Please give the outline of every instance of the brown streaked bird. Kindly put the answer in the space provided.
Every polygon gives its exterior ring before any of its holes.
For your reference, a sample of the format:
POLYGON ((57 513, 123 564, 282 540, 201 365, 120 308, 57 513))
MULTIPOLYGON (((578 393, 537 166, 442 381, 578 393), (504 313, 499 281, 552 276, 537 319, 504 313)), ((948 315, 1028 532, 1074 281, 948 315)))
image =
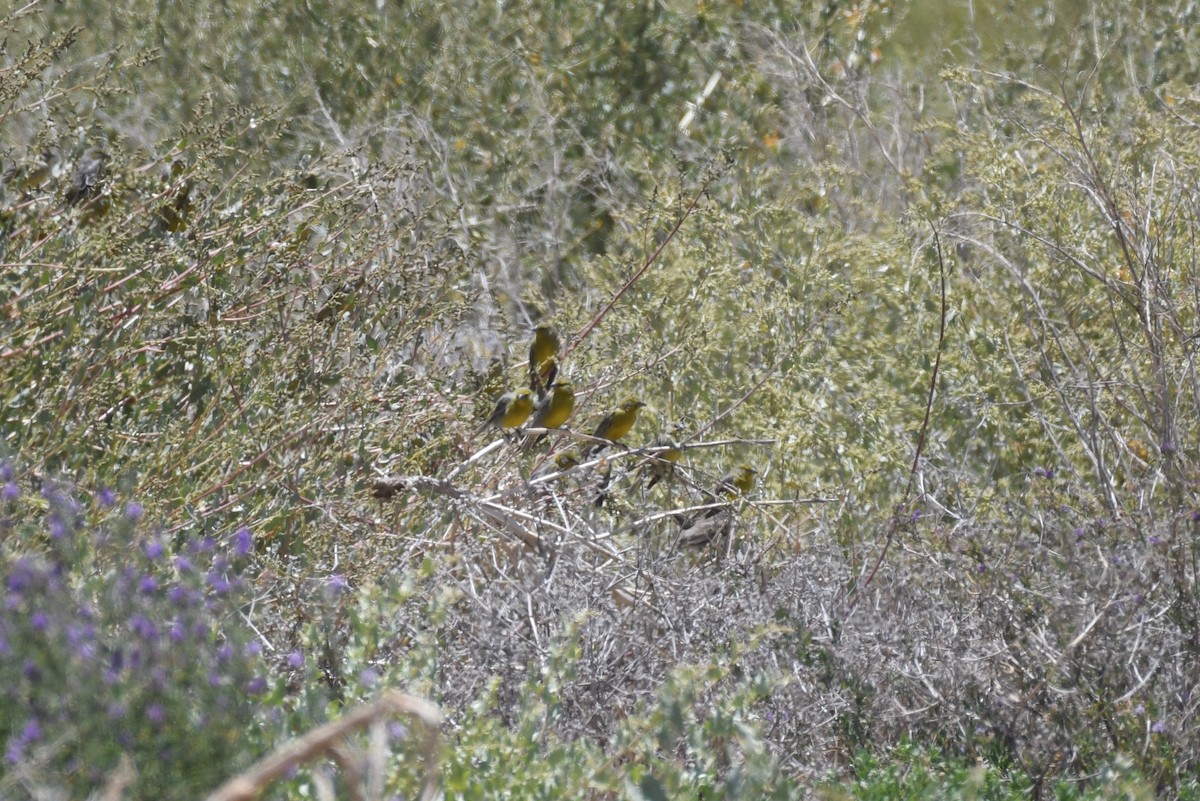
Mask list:
MULTIPOLYGON (((629 396, 603 418, 593 433, 593 438, 604 439, 615 442, 628 433, 636 422, 639 409, 644 407, 645 403, 634 397, 629 396)), ((591 447, 586 455, 590 456, 607 447, 607 443, 597 443, 591 447)))
POLYGON ((743 463, 719 479, 711 491, 702 491, 710 503, 722 499, 730 500, 689 518, 679 519, 681 529, 680 544, 689 547, 697 547, 706 545, 729 533, 732 527, 733 516, 732 512, 733 508, 732 500, 735 496, 748 494, 754 486, 757 470, 743 463))

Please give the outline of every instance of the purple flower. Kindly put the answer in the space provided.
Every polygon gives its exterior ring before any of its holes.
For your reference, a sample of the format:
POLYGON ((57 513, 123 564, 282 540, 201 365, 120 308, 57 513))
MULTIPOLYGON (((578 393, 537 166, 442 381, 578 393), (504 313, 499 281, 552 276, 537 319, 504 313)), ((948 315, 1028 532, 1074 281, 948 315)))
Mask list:
POLYGON ((100 505, 107 508, 111 507, 115 504, 116 498, 115 493, 111 488, 103 487, 97 492, 97 499, 100 505))
POLYGON ((66 627, 67 643, 73 649, 78 651, 79 647, 93 640, 95 636, 95 627, 89 624, 83 625, 72 623, 66 627))
POLYGON ((8 481, 4 483, 3 494, 3 498, 7 501, 14 501, 20 497, 21 493, 20 487, 14 481, 8 481))
POLYGON ((132 616, 129 621, 130 629, 137 635, 143 639, 148 640, 156 638, 158 633, 157 626, 144 615, 139 613, 132 616))
POLYGON ((139 582, 139 591, 145 594, 153 593, 159 586, 155 577, 151 575, 144 575, 139 582))
POLYGON ((0 481, 9 482, 12 480, 14 472, 10 462, 5 461, 0 463, 0 481))
POLYGON ((380 676, 376 669, 368 667, 359 674, 359 684, 366 688, 372 688, 379 682, 380 676))
POLYGON ((175 642, 182 642, 186 637, 186 628, 182 622, 178 620, 174 620, 171 624, 168 631, 168 635, 171 640, 175 642))
POLYGON ((251 657, 255 657, 261 654, 262 650, 261 644, 257 641, 250 641, 244 646, 243 651, 244 655, 251 657))
POLYGON ((1161 720, 1155 720, 1151 726, 1151 731, 1156 734, 1165 734, 1169 731, 1166 722, 1161 720))
POLYGON ((164 547, 159 539, 152 539, 145 544, 144 549, 145 555, 152 561, 156 561, 162 557, 165 551, 164 547))
POLYGON ((246 555, 253 549, 253 537, 248 527, 242 526, 234 533, 233 538, 234 551, 237 557, 241 557, 246 555))
POLYGON ((119 720, 124 718, 127 714, 127 709, 124 704, 117 702, 111 702, 107 707, 107 715, 112 720, 119 720))
POLYGON ((287 664, 292 668, 298 669, 304 667, 305 663, 305 658, 303 653, 297 649, 288 654, 287 659, 287 664))
POLYGON ((23 728, 19 736, 20 740, 25 743, 35 742, 41 739, 42 735, 42 730, 40 725, 36 719, 30 719, 23 728))
POLYGON ((142 505, 135 501, 130 501, 125 508, 125 517, 131 521, 137 521, 144 515, 144 509, 142 505))
POLYGON ((403 740, 408 736, 409 730, 405 725, 397 721, 390 721, 387 726, 387 730, 389 735, 392 740, 403 740))
POLYGON ((22 672, 26 679, 35 683, 40 680, 41 672, 35 661, 27 658, 23 664, 22 672))
POLYGON ((192 562, 187 557, 180 555, 175 557, 174 562, 175 567, 181 572, 187 573, 189 572, 193 572, 195 568, 192 562))
POLYGON ((329 592, 334 595, 339 595, 349 589, 349 585, 345 578, 339 574, 334 574, 329 576, 326 582, 326 587, 329 592))
POLYGON ((226 663, 233 657, 233 647, 227 644, 223 644, 217 648, 216 654, 217 660, 220 665, 226 663))
POLYGON ((30 618, 30 624, 34 631, 43 632, 48 628, 49 623, 49 619, 45 612, 39 610, 34 612, 33 612, 30 618))
POLYGON ((194 552, 201 553, 211 552, 215 546, 215 540, 209 535, 189 544, 189 549, 194 552))
POLYGON ((253 695, 260 695, 266 692, 268 685, 266 679, 262 677, 256 677, 246 683, 246 693, 253 695))
POLYGON ((1161 453, 1165 455, 1174 453, 1176 449, 1174 443, 1168 440, 1161 443, 1160 448, 1161 453))
POLYGON ((146 712, 146 717, 151 723, 160 724, 166 720, 166 710, 159 704, 155 703, 147 707, 146 712))
POLYGON ((56 540, 61 540, 67 535, 67 524, 57 515, 52 515, 49 526, 51 537, 56 540))
POLYGON ((25 558, 20 558, 13 566, 7 582, 9 593, 20 593, 29 588, 34 582, 38 573, 32 562, 25 558))
POLYGON ((207 577, 207 582, 217 594, 226 594, 231 588, 231 584, 225 576, 215 572, 210 572, 207 577))

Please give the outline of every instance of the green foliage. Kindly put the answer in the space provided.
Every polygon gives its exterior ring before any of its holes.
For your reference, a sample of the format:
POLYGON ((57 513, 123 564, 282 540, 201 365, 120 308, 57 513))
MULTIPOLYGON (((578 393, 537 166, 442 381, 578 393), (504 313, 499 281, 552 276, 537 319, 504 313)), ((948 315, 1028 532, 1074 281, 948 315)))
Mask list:
MULTIPOLYGON (((936 748, 924 748, 913 742, 903 742, 882 759, 864 754, 854 761, 855 782, 850 786, 828 785, 820 791, 824 799, 855 799, 859 801, 886 800, 946 799, 1002 801, 1029 798, 1031 794, 1050 793, 1060 801, 1100 801, 1107 799, 1152 799, 1156 797, 1153 787, 1130 766, 1129 760, 1121 757, 1090 780, 1075 782, 1060 781, 1051 787, 1038 788, 1020 769, 983 763, 969 764, 950 757, 936 748)), ((1193 781, 1179 788, 1179 798, 1192 798, 1200 789, 1193 781)))

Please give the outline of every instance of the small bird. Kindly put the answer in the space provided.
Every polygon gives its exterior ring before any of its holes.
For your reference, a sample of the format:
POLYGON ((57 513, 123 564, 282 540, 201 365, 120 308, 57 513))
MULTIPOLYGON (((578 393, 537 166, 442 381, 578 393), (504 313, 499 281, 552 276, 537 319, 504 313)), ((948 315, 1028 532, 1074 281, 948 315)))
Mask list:
POLYGON ((537 469, 531 478, 540 478, 571 469, 579 464, 581 460, 579 453, 573 449, 569 449, 556 454, 553 460, 547 462, 537 469))
MULTIPOLYGON (((530 389, 541 395, 546 387, 553 378, 546 382, 542 383, 542 369, 544 364, 551 359, 556 357, 560 348, 561 344, 558 334, 552 326, 543 324, 536 327, 534 331, 534 338, 530 346, 528 363, 530 379, 530 389)), ((555 364, 554 371, 558 370, 555 364)))
POLYGON ((568 420, 574 409, 576 400, 572 381, 562 380, 555 383, 551 388, 549 395, 539 403, 532 422, 533 427, 558 428, 568 420))
POLYGON ((522 388, 505 394, 499 398, 493 412, 486 422, 477 430, 477 434, 492 425, 502 430, 516 428, 523 424, 529 417, 533 408, 532 392, 528 389, 522 388))
POLYGON ((719 479, 711 492, 706 494, 711 498, 730 497, 740 494, 744 495, 749 493, 754 486, 757 470, 747 464, 742 463, 733 471, 727 473, 719 479))
POLYGON ((533 380, 531 387, 540 398, 544 397, 551 386, 557 379, 559 371, 559 362, 556 356, 552 356, 544 361, 543 361, 533 380))
MULTIPOLYGON (((559 428, 569 419, 574 410, 576 399, 572 382, 565 380, 555 382, 550 388, 550 392, 537 403, 529 427, 538 428, 559 428)), ((547 434, 541 434, 535 438, 532 434, 526 437, 525 445, 529 446, 541 441, 547 434)))
MULTIPOLYGON (((733 521, 732 502, 722 504, 706 511, 703 515, 699 514, 679 521, 681 527, 680 544, 689 547, 698 547, 706 545, 728 535, 731 530, 733 521)), ((711 502, 721 498, 731 499, 738 495, 748 494, 754 486, 757 470, 744 463, 720 478, 711 492, 705 490, 704 494, 711 502)))
POLYGON ((665 478, 669 478, 673 476, 676 464, 680 458, 682 453, 677 442, 665 434, 657 437, 654 442, 654 448, 665 448, 650 455, 643 470, 651 476, 646 489, 651 488, 665 478))
MULTIPOLYGON (((606 439, 613 443, 627 434, 635 424, 639 410, 645 406, 643 402, 631 396, 623 400, 620 405, 605 416, 592 434, 593 438, 606 439)), ((608 446, 603 443, 599 443, 592 446, 587 455, 591 456, 608 446)))
POLYGON ((604 504, 610 500, 610 496, 609 489, 612 481, 613 473, 612 462, 607 459, 603 459, 597 469, 598 480, 596 486, 596 494, 593 501, 593 505, 597 508, 602 508, 604 504))
POLYGON ((100 193, 107 175, 107 163, 110 158, 108 154, 98 149, 93 148, 87 151, 81 159, 77 168, 70 178, 71 184, 65 194, 66 203, 73 206, 90 200, 100 193))
MULTIPOLYGON (((178 187, 172 187, 174 191, 172 197, 157 210, 157 223, 160 229, 169 232, 178 233, 186 230, 188 225, 187 219, 192 203, 191 194, 193 187, 192 179, 186 177, 178 187)), ((178 181, 186 169, 186 165, 181 160, 177 160, 172 163, 168 175, 164 177, 168 184, 178 181)))

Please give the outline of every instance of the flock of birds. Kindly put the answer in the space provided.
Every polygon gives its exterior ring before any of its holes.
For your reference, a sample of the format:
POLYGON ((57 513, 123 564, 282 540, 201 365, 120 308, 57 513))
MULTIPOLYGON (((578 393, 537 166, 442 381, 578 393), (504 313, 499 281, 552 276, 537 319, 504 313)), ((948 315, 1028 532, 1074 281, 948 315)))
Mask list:
MULTIPOLYGON (((540 442, 554 429, 562 429, 575 411, 576 397, 574 384, 559 375, 560 337, 550 325, 540 325, 535 329, 528 360, 529 385, 503 394, 496 402, 492 412, 476 433, 493 428, 527 448, 540 442)), ((683 534, 680 541, 688 545, 702 545, 712 541, 720 531, 729 529, 731 499, 750 493, 758 471, 745 463, 718 479, 712 490, 701 491, 707 503, 696 515, 677 515, 683 534)), ((645 403, 631 394, 605 414, 580 447, 563 450, 534 475, 541 476, 570 470, 623 438, 632 430, 645 403)), ((656 438, 651 448, 646 449, 643 470, 649 477, 647 489, 674 475, 675 467, 682 454, 681 446, 665 434, 656 438)), ((596 501, 597 506, 604 502, 611 469, 606 463, 596 501)))

